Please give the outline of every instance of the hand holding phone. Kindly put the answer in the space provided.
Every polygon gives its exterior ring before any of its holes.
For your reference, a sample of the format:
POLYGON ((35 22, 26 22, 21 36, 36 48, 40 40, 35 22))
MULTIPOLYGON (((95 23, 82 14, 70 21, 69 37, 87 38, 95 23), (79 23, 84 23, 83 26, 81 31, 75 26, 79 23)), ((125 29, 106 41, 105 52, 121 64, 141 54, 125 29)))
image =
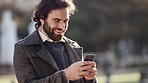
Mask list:
MULTIPOLYGON (((93 61, 95 56, 95 54, 87 54, 84 59, 84 61, 93 61)), ((91 66, 87 64, 86 64, 84 66, 83 64, 83 68, 85 66, 91 66)), ((84 70, 82 71, 86 71, 88 70, 84 70)))

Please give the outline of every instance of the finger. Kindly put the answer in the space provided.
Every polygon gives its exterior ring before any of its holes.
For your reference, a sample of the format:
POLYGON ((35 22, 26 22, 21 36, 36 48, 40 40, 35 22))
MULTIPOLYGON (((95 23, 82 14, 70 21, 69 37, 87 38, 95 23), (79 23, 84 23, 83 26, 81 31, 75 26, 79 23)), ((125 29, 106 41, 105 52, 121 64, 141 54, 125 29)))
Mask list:
POLYGON ((97 71, 95 70, 89 70, 89 74, 85 75, 88 76, 93 76, 97 75, 97 71))
POLYGON ((95 62, 91 62, 90 66, 91 65, 94 69, 96 67, 96 63, 95 62))
POLYGON ((96 75, 96 73, 88 73, 90 74, 86 75, 86 77, 89 77, 94 78, 96 75))
POLYGON ((84 75, 80 75, 79 78, 79 79, 84 77, 84 75))
POLYGON ((81 66, 81 71, 87 71, 92 69, 92 66, 83 66, 82 68, 81 66))
POLYGON ((91 79, 95 79, 94 78, 96 75, 96 73, 90 73, 84 77, 89 80, 91 79))
POLYGON ((93 62, 89 61, 84 61, 82 64, 82 66, 89 66, 87 65, 94 67, 96 67, 96 62, 92 61, 93 62))
POLYGON ((97 68, 92 68, 86 71, 93 72, 97 72, 97 68))
POLYGON ((79 76, 84 76, 89 74, 89 72, 87 71, 80 71, 79 74, 79 76))
POLYGON ((91 70, 90 69, 89 74, 86 75, 88 76, 93 76, 97 75, 97 70, 91 70))
POLYGON ((81 66, 86 66, 91 64, 91 61, 85 61, 81 63, 81 66))

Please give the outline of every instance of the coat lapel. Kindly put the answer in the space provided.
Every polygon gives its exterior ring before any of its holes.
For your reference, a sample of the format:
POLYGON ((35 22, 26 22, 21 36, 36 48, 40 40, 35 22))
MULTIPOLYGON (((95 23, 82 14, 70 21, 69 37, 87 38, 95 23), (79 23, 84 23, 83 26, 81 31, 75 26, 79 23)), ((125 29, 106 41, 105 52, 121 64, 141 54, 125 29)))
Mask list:
POLYGON ((38 31, 34 31, 33 33, 25 38, 24 45, 32 46, 36 45, 34 46, 39 46, 34 49, 38 49, 40 50, 36 52, 36 56, 37 55, 41 58, 47 62, 52 65, 53 68, 59 70, 59 69, 55 61, 50 53, 44 45, 42 40, 39 35, 38 31))
POLYGON ((75 63, 73 62, 81 61, 82 57, 82 52, 83 48, 82 47, 78 48, 74 48, 67 43, 65 43, 65 47, 67 51, 69 59, 70 64, 75 63))
POLYGON ((50 53, 44 45, 43 48, 35 54, 37 54, 37 55, 46 61, 50 64, 51 64, 54 69, 59 70, 59 69, 55 61, 50 53))

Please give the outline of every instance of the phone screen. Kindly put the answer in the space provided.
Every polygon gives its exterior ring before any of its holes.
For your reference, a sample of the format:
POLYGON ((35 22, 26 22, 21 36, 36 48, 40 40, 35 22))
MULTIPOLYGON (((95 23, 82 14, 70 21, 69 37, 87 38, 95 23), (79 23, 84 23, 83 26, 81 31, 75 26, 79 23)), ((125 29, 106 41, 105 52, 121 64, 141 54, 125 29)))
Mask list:
POLYGON ((93 60, 95 56, 95 54, 87 54, 85 58, 84 57, 84 61, 93 61, 93 60))

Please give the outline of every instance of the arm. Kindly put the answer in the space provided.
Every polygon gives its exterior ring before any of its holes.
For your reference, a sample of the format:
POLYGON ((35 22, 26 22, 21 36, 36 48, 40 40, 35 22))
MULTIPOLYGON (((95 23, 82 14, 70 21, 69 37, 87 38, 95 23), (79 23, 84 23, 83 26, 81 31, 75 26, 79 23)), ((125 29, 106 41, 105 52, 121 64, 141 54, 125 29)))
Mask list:
POLYGON ((81 47, 80 46, 77 42, 70 40, 72 41, 68 41, 70 42, 70 46, 73 48, 77 48, 78 49, 74 49, 77 53, 78 54, 80 59, 79 58, 79 62, 76 62, 72 64, 67 68, 64 70, 65 75, 67 79, 67 80, 71 80, 71 81, 79 79, 80 82, 75 82, 78 83, 97 83, 96 78, 95 80, 96 73, 97 75, 96 63, 94 62, 85 62, 87 61, 82 62, 80 61, 82 58, 82 53, 83 55, 82 51, 83 53, 83 48, 81 47), (89 65, 87 66, 82 66, 84 65, 89 65), (83 70, 87 70, 88 71, 83 71, 83 70))

